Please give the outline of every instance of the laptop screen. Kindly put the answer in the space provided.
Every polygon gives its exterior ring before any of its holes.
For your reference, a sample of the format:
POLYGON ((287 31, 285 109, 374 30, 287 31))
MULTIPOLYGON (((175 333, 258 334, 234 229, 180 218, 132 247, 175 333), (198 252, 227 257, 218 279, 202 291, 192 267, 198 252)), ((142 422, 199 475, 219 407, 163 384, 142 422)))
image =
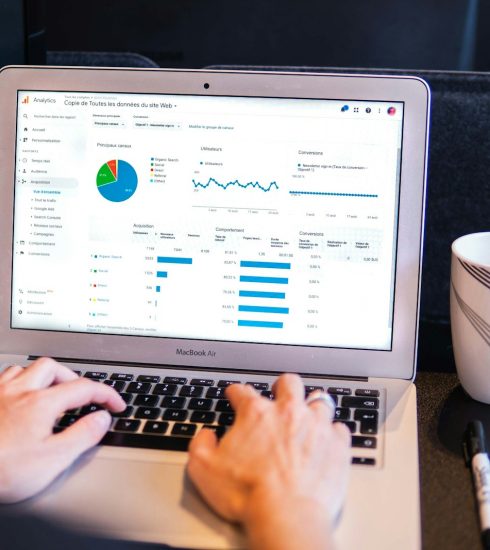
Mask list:
POLYGON ((403 103, 376 101, 105 93, 19 91, 18 95, 11 328, 362 349, 390 350, 392 343, 397 225, 403 118, 403 103))

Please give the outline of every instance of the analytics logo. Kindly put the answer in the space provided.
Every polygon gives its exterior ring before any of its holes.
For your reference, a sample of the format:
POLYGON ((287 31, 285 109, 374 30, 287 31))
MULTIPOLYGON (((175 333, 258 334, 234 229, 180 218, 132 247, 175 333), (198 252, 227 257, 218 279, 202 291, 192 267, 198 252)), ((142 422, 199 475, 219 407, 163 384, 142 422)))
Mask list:
POLYGON ((25 96, 22 101, 22 104, 29 104, 30 98, 29 100, 29 96, 25 96))

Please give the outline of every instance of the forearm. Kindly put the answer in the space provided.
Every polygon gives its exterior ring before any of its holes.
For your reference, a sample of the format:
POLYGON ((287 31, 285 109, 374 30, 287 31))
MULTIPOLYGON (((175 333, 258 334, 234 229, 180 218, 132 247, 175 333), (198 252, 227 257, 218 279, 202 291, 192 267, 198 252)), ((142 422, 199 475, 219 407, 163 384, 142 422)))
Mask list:
POLYGON ((332 550, 334 546, 330 521, 324 509, 311 500, 303 498, 287 499, 281 498, 272 502, 267 499, 250 508, 244 523, 250 550, 297 550, 305 547, 311 550, 332 550))

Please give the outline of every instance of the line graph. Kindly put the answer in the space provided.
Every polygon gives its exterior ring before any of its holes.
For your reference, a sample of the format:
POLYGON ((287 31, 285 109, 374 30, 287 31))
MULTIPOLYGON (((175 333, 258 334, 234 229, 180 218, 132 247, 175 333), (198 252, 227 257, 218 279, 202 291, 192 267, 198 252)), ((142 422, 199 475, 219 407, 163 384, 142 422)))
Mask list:
POLYGON ((242 183, 237 179, 223 184, 214 178, 210 178, 206 183, 202 183, 197 181, 193 179, 192 181, 195 188, 201 188, 206 189, 212 184, 224 190, 228 189, 230 187, 238 187, 243 189, 252 188, 256 188, 261 190, 264 192, 268 192, 274 188, 278 191, 279 187, 275 181, 270 182, 268 186, 263 185, 257 181, 254 182, 252 181, 246 183, 242 183))
POLYGON ((310 191, 305 191, 289 190, 289 194, 298 196, 301 195, 307 195, 328 196, 351 197, 376 198, 378 198, 378 194, 353 193, 330 192, 310 191))

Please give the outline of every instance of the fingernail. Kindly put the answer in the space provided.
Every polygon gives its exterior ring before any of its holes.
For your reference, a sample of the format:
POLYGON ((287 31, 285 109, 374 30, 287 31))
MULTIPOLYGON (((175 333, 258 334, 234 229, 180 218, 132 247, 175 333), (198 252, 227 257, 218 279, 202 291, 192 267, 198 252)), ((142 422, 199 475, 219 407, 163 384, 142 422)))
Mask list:
POLYGON ((106 430, 109 428, 112 418, 109 412, 104 410, 105 411, 97 411, 97 412, 93 414, 93 418, 100 426, 106 430))

